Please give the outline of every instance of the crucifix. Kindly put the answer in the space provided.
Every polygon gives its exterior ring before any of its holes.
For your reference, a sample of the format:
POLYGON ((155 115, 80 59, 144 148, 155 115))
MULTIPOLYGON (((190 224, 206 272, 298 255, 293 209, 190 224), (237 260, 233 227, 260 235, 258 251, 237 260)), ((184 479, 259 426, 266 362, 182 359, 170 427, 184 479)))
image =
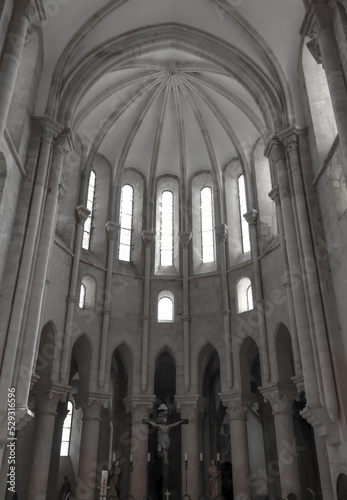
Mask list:
POLYGON ((167 417, 164 417, 162 421, 164 423, 158 423, 152 420, 144 419, 142 421, 143 424, 148 424, 158 429, 158 443, 163 453, 165 465, 169 466, 168 456, 168 452, 170 445, 170 440, 169 433, 171 428, 176 427, 180 425, 189 423, 189 419, 182 419, 172 424, 167 424, 167 417))
POLYGON ((158 448, 162 451, 163 455, 162 468, 162 477, 163 481, 162 486, 162 500, 169 500, 170 493, 168 488, 169 478, 169 455, 170 439, 169 434, 171 429, 180 425, 189 423, 189 419, 182 419, 178 421, 171 424, 167 424, 167 412, 162 417, 157 419, 156 421, 147 419, 143 419, 141 423, 150 425, 158 430, 157 435, 157 440, 158 448))

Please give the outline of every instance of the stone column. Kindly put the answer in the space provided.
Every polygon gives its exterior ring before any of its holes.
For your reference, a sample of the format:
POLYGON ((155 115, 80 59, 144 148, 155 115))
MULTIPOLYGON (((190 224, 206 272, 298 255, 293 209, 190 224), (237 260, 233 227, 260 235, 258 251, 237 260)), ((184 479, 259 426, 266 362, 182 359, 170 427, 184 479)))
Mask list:
POLYGON ((64 337, 64 342, 61 361, 60 376, 61 381, 67 381, 69 376, 69 372, 68 368, 69 364, 71 344, 71 338, 73 334, 73 323, 75 307, 77 300, 77 285, 78 275, 82 245, 83 232, 84 228, 84 224, 90 213, 90 211, 83 206, 81 205, 76 207, 76 213, 75 211, 77 227, 75 238, 74 256, 72 263, 69 292, 67 299, 67 311, 65 320, 64 337))
POLYGON ((0 65, 0 140, 2 140, 5 129, 9 111, 17 76, 21 58, 25 43, 26 38, 30 24, 36 19, 38 20, 38 15, 35 2, 31 0, 17 0, 14 4, 12 15, 9 25, 7 35, 4 44, 0 65))
POLYGON ((283 285, 285 289, 290 325, 290 331, 292 343, 295 373, 298 377, 302 372, 297 327, 295 317, 292 286, 290 279, 289 272, 288 259, 285 240, 282 211, 278 185, 270 191, 269 196, 274 202, 276 207, 277 220, 278 224, 282 258, 283 280, 283 285))
POLYGON ((150 290, 151 255, 151 249, 155 236, 155 232, 151 231, 143 231, 142 235, 145 246, 145 270, 144 293, 143 319, 142 340, 142 353, 141 376, 141 387, 142 391, 146 391, 148 380, 148 360, 149 338, 149 323, 150 319, 149 312, 150 290))
POLYGON ((318 432, 317 427, 314 427, 314 432, 316 449, 317 457, 322 494, 324 500, 334 499, 334 489, 332 484, 332 480, 330 470, 330 466, 329 459, 327 451, 327 443, 324 438, 320 437, 318 432))
POLYGON ((31 467, 28 485, 27 496, 27 500, 46 500, 48 480, 55 422, 57 406, 60 401, 65 401, 70 387, 59 384, 52 384, 47 388, 47 392, 38 388, 34 395, 37 401, 35 432, 34 446, 31 461, 31 467))
POLYGON ((49 162, 53 139, 61 129, 57 124, 47 118, 43 120, 41 145, 37 168, 35 175, 35 185, 33 191, 22 256, 14 300, 13 309, 16 313, 11 318, 10 329, 20 335, 17 351, 18 352, 15 370, 16 375, 17 401, 18 405, 23 408, 27 407, 28 393, 28 385, 21 382, 30 378, 32 369, 32 355, 33 345, 31 337, 24 334, 24 329, 22 328, 25 305, 30 288, 30 281, 35 260, 36 245, 39 235, 40 223, 42 219, 44 201, 49 173, 49 162))
POLYGON ((49 474, 48 479, 47 494, 47 498, 53 498, 56 494, 58 478, 59 470, 60 455, 62 435, 63 427, 65 419, 68 413, 67 406, 66 404, 58 403, 57 414, 55 420, 55 426, 54 430, 52 446, 51 451, 51 460, 49 474))
POLYGON ((227 385, 230 389, 233 384, 232 350, 231 347, 230 324, 229 290, 228 285, 227 270, 226 249, 228 230, 227 225, 223 224, 216 229, 216 235, 219 247, 219 251, 221 271, 223 311, 222 310, 223 318, 223 334, 225 342, 226 354, 226 371, 227 385))
POLYGON ((190 329, 189 302, 188 261, 188 256, 189 244, 191 240, 192 233, 179 233, 179 237, 182 245, 183 253, 183 313, 182 317, 183 325, 184 347, 184 382, 185 390, 189 392, 190 386, 190 329))
POLYGON ((345 177, 347 180, 347 92, 345 76, 333 25, 331 8, 328 4, 313 1, 310 5, 306 13, 300 34, 311 38, 308 47, 318 63, 322 63, 325 71, 340 141, 344 162, 342 162, 345 177))
MULTIPOLYGON (((199 454, 201 450, 201 444, 199 441, 199 428, 202 418, 205 405, 205 400, 198 395, 190 396, 182 396, 178 395, 174 398, 182 419, 189 419, 189 424, 181 427, 181 444, 182 457, 187 453, 188 462, 187 477, 187 492, 190 496, 192 500, 198 500, 200 492, 200 468, 199 454)), ((185 493, 185 475, 186 475, 184 458, 182 458, 182 497, 185 493)))
POLYGON ((148 419, 149 415, 153 409, 153 405, 155 400, 155 396, 128 396, 124 401, 127 412, 131 412, 132 418, 131 452, 133 455, 133 470, 131 476, 131 481, 129 493, 133 496, 135 500, 142 500, 147 493, 147 464, 148 442, 148 425, 142 424, 142 419, 148 419))
POLYGON ((300 263, 300 259, 298 247, 298 243, 295 225, 291 192, 287 171, 284 147, 282 143, 276 138, 270 143, 266 149, 266 156, 268 156, 272 165, 274 175, 277 179, 278 184, 283 217, 284 235, 288 259, 291 283, 293 292, 294 306, 302 364, 304 379, 306 398, 310 406, 321 406, 319 391, 312 347, 306 301, 303 285, 303 275, 300 263))
POLYGON ((76 500, 94 500, 95 496, 95 491, 98 485, 96 484, 97 470, 98 441, 99 437, 100 421, 102 409, 108 407, 110 400, 110 395, 88 391, 80 393, 74 395, 77 409, 81 407, 83 412, 83 420, 79 460, 76 494, 76 500))
POLYGON ((270 371, 268 347, 266 327, 266 322, 264 310, 264 304, 262 287, 261 272, 259 258, 257 227, 258 214, 256 210, 253 209, 243 215, 249 225, 249 230, 254 274, 255 288, 254 286, 255 300, 255 305, 257 310, 258 318, 259 330, 261 345, 262 373, 263 372, 264 381, 269 382, 270 378, 270 371))
POLYGON ((245 398, 240 394, 223 394, 219 394, 225 407, 226 406, 229 419, 231 445, 232 465, 233 487, 234 500, 251 500, 251 493, 249 481, 250 477, 249 454, 248 448, 247 425, 246 423, 247 419, 248 404, 245 398))
MULTIPOLYGON (((18 383, 21 387, 21 404, 26 406, 30 387, 30 374, 32 370, 36 348, 39 340, 39 330, 46 278, 54 236, 58 201, 58 192, 65 154, 68 150, 69 134, 63 132, 57 139, 55 144, 46 201, 34 274, 28 313, 23 350, 23 364, 20 368, 18 383)), ((7 388, 11 387, 19 337, 18 325, 14 314, 11 320, 7 336, 8 340, 4 355, 0 380, 0 411, 3 411, 2 405, 6 405, 7 397, 7 388)))
POLYGON ((292 384, 287 386, 276 384, 261 389, 264 399, 270 403, 273 411, 276 436, 276 441, 278 460, 281 488, 281 498, 287 498, 288 493, 295 493, 299 499, 300 491, 300 482, 297 458, 297 453, 293 422, 292 409, 293 402, 298 395, 298 393, 292 384))
POLYGON ((336 420, 338 412, 338 404, 330 351, 324 317, 322 300, 318 280, 316 262, 312 242, 311 233, 301 173, 301 169, 298 150, 298 144, 297 137, 290 128, 285 134, 284 141, 287 151, 293 183, 294 197, 298 218, 299 231, 302 244, 304 258, 305 274, 307 279, 310 301, 311 302, 315 336, 317 340, 318 355, 322 372, 322 381, 327 409, 332 421, 336 420))
POLYGON ((102 330, 100 347, 99 370, 99 379, 98 381, 99 387, 103 387, 105 380, 105 376, 106 358, 108 337, 111 308, 111 302, 112 280, 114 257, 115 249, 117 249, 117 245, 120 227, 119 224, 109 221, 106 225, 106 230, 108 238, 108 251, 107 264, 106 277, 104 301, 102 330))

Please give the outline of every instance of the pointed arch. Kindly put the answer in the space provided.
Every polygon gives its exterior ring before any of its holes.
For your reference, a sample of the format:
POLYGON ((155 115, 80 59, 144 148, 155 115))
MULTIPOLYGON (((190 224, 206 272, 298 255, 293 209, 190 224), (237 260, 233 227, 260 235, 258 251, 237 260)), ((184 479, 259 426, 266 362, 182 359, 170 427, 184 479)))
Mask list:
POLYGON ((70 378, 72 378, 75 373, 79 372, 79 391, 88 390, 89 387, 92 361, 92 354, 93 350, 91 342, 88 335, 84 333, 76 340, 73 346, 71 356, 72 359, 70 371, 70 378))
POLYGON ((292 345, 291 336, 289 331, 287 327, 281 322, 277 327, 275 334, 275 347, 277 366, 277 373, 279 382, 290 382, 292 378, 295 374, 292 345))
POLYGON ((36 372, 40 377, 40 382, 47 382, 51 381, 53 371, 54 367, 54 361, 57 355, 57 330, 55 325, 53 321, 49 320, 43 327, 41 331, 40 341, 38 355, 36 365, 36 372))
POLYGON ((198 370, 198 393, 203 395, 203 386, 206 370, 209 364, 214 357, 218 362, 220 367, 220 359, 219 354, 214 346, 210 342, 206 342, 199 350, 197 358, 198 362, 197 366, 198 370))
POLYGON ((252 338, 246 337, 241 346, 239 356, 241 383, 242 392, 246 393, 256 392, 258 387, 262 385, 261 378, 260 358, 258 345, 256 343, 252 338))

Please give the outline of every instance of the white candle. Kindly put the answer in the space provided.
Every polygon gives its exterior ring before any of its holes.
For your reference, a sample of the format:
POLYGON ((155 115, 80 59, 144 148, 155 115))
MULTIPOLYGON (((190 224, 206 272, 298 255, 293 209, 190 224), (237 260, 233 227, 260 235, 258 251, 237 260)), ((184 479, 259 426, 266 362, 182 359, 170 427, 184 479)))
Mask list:
POLYGON ((100 494, 104 496, 107 494, 107 489, 108 471, 106 470, 102 470, 101 483, 101 485, 100 494))
POLYGON ((185 462, 189 461, 188 460, 188 456, 186 452, 185 454, 185 462))
POLYGON ((150 462, 151 458, 151 453, 148 453, 147 460, 147 462, 150 462))
POLYGON ((130 461, 132 464, 133 460, 133 455, 134 454, 130 453, 130 461))
POLYGON ((200 453, 200 461, 203 462, 203 453, 200 453))
POLYGON ((113 453, 112 460, 114 463, 116 460, 116 453, 113 453))
POLYGON ((217 460, 219 463, 220 459, 220 453, 217 453, 217 460))

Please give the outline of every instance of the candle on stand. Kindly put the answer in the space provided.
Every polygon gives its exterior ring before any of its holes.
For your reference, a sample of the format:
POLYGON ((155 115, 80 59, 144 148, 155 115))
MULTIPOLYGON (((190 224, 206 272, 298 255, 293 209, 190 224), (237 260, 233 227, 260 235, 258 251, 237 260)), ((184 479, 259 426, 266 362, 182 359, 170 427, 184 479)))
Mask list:
POLYGON ((101 497, 105 497, 106 499, 107 491, 108 472, 107 470, 102 470, 101 482, 100 495, 101 497))
POLYGON ((200 461, 203 462, 203 453, 200 452, 200 461))
POLYGON ((217 462, 221 461, 220 460, 220 454, 218 451, 217 456, 217 462))
POLYGON ((130 461, 132 464, 133 460, 133 455, 134 454, 130 453, 130 461))
POLYGON ((185 454, 185 462, 189 461, 188 460, 188 456, 186 452, 185 454))
POLYGON ((147 460, 147 462, 150 462, 151 458, 151 453, 148 453, 147 460))
POLYGON ((112 461, 115 462, 116 460, 116 453, 114 452, 112 457, 112 461))

